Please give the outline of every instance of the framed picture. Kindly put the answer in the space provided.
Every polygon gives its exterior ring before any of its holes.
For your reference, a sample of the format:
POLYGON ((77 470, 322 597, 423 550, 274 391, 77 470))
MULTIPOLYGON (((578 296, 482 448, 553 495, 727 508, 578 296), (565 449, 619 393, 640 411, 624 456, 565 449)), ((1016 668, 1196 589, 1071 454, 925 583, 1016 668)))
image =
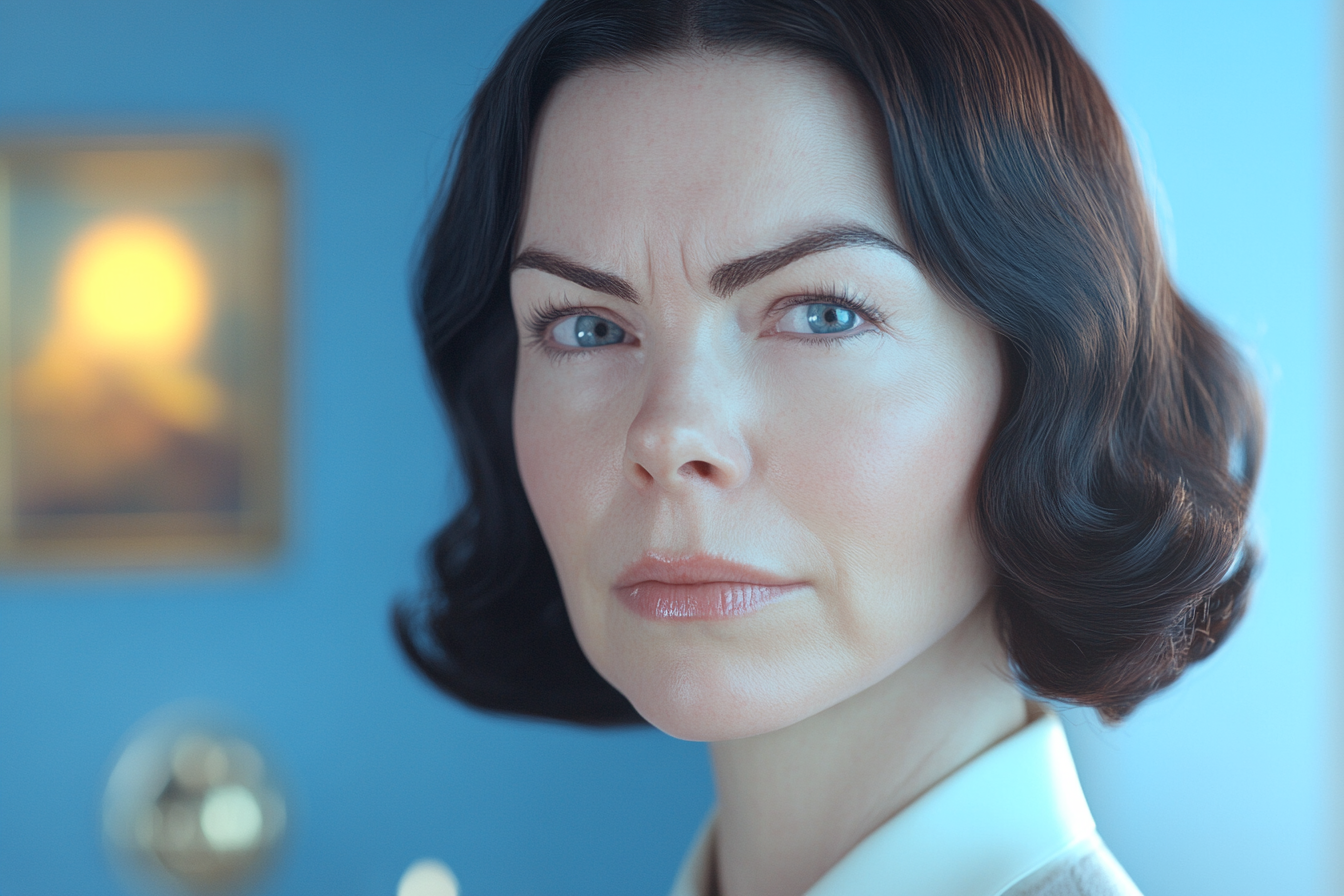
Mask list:
POLYGON ((0 563, 7 565, 181 565, 257 556, 274 547, 280 535, 284 488, 282 470, 284 233, 282 172, 275 153, 250 141, 159 138, 0 142, 0 563))

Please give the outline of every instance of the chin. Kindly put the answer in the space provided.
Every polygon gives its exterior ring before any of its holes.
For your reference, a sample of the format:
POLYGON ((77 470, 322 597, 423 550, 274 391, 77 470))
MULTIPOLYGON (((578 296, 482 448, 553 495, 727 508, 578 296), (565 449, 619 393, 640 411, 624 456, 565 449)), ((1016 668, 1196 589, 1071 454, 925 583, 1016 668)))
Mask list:
POLYGON ((695 655, 673 658, 665 662, 641 662, 627 673, 607 676, 648 722, 667 734, 683 740, 713 742, 755 736, 784 728, 830 705, 825 696, 816 692, 801 694, 786 683, 795 677, 776 670, 752 668, 750 664, 737 665, 725 662, 723 656, 695 655))

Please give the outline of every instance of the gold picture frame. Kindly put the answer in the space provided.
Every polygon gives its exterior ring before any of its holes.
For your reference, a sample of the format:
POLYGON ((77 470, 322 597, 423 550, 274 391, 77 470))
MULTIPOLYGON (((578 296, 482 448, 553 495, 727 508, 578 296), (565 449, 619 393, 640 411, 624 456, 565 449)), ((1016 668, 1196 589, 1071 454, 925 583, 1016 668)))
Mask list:
POLYGON ((262 556, 280 539, 283 505, 284 184, 278 156, 265 145, 247 140, 147 137, 0 142, 0 563, 9 566, 155 566, 209 563, 262 556))

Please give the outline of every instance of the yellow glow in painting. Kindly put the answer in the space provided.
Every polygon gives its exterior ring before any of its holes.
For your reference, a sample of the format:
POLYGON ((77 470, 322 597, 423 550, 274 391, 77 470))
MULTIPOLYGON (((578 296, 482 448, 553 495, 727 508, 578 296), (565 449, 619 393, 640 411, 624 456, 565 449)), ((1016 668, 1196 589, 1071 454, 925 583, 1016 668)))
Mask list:
POLYGON ((228 411, 226 393, 200 365, 199 353, 207 333, 210 297, 205 265, 190 238, 170 221, 141 215, 119 215, 100 219, 75 235, 63 257, 55 282, 55 316, 40 349, 14 373, 14 407, 23 423, 14 453, 24 474, 18 499, 25 510, 50 512, 68 507, 134 507, 150 493, 156 506, 172 507, 203 503, 198 491, 225 494, 236 462, 220 431, 228 411))
POLYGON ((89 348, 107 355, 149 357, 162 361, 181 361, 197 351, 207 323, 209 307, 208 282, 203 263, 191 242, 171 223, 147 216, 122 216, 95 223, 75 240, 61 268, 57 289, 60 323, 89 348))

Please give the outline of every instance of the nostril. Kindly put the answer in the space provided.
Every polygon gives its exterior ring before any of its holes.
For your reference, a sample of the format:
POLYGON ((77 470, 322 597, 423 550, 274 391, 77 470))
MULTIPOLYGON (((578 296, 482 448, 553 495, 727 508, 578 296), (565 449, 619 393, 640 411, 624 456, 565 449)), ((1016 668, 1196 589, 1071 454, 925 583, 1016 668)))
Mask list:
POLYGON ((705 461, 692 461, 685 464, 681 468, 683 472, 688 472, 690 475, 702 478, 711 478, 713 474, 713 466, 709 463, 705 461))

